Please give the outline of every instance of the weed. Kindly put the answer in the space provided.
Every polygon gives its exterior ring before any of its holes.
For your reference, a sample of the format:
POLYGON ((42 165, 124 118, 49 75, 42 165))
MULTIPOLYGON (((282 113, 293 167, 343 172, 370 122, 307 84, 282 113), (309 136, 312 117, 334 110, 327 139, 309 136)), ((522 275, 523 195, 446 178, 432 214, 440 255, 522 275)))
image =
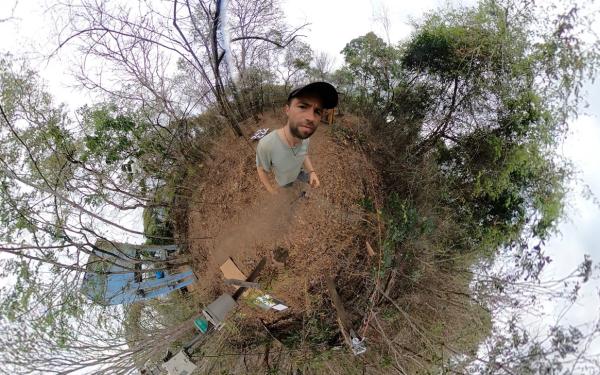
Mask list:
POLYGON ((372 213, 376 212, 373 200, 369 197, 367 197, 365 196, 357 202, 358 205, 367 211, 372 213))

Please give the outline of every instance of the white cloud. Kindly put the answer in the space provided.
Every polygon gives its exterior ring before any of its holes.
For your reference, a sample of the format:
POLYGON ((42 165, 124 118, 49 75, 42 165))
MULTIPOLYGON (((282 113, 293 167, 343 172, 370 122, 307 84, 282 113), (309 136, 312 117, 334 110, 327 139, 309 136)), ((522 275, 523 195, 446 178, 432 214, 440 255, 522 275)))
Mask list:
MULTIPOLYGON (((340 66, 343 62, 340 52, 348 42, 371 31, 385 39, 385 35, 382 27, 375 19, 375 15, 382 5, 388 10, 388 17, 390 21, 390 42, 395 43, 409 36, 412 29, 409 23, 410 18, 419 18, 427 11, 432 10, 445 3, 439 0, 424 0, 416 2, 406 2, 386 0, 380 1, 356 1, 350 2, 342 0, 312 0, 298 1, 288 0, 283 2, 283 9, 290 24, 298 26, 308 22, 311 24, 301 33, 307 36, 306 41, 314 50, 323 51, 334 57, 340 66)), ((452 1, 451 4, 472 3, 472 1, 452 1)))
MULTIPOLYGON (((561 233, 547 241, 546 253, 552 257, 553 261, 544 272, 543 279, 558 279, 566 275, 576 268, 583 260, 584 254, 589 254, 595 263, 600 262, 600 246, 598 246, 598 237, 600 225, 600 208, 591 200, 584 197, 581 192, 583 184, 587 184, 595 196, 600 198, 600 165, 597 161, 597 156, 600 151, 600 121, 597 116, 586 115, 579 118, 570 125, 570 133, 563 145, 562 153, 573 162, 579 173, 578 181, 573 181, 572 188, 567 209, 568 220, 560 224, 559 229, 561 233)), ((590 322, 599 317, 600 301, 598 294, 600 280, 594 278, 582 286, 577 303, 570 309, 561 323, 575 325, 590 322)), ((564 304, 554 301, 548 301, 545 306, 549 322, 564 308, 564 304)), ((600 93, 600 85, 596 84, 591 92, 600 93)), ((599 97, 589 97, 590 102, 598 102, 599 97)))

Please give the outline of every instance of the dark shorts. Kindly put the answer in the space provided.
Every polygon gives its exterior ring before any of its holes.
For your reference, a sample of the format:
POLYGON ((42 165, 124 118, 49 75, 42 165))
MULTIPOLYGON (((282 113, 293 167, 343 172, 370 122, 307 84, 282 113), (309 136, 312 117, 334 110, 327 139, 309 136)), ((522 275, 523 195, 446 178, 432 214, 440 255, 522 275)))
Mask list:
POLYGON ((283 187, 287 188, 293 186, 294 182, 298 181, 306 183, 309 183, 309 174, 304 171, 300 171, 300 172, 296 180, 285 185, 283 187))

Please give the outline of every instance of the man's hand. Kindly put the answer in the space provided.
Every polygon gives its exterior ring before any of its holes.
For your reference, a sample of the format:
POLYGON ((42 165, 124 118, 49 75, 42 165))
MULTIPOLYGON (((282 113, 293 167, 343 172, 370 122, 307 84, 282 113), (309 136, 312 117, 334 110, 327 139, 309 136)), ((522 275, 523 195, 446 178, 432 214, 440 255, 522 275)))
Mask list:
POLYGON ((320 186, 320 182, 316 172, 312 171, 309 174, 309 182, 310 186, 314 188, 318 188, 320 186))
POLYGON ((269 193, 274 195, 278 193, 280 188, 276 185, 275 187, 272 186, 266 173, 263 168, 257 166, 257 171, 259 178, 259 179, 263 185, 269 193))
POLYGON ((320 186, 320 182, 318 177, 315 171, 314 170, 312 163, 308 155, 307 155, 303 163, 304 170, 309 174, 309 183, 312 188, 317 188, 320 186))

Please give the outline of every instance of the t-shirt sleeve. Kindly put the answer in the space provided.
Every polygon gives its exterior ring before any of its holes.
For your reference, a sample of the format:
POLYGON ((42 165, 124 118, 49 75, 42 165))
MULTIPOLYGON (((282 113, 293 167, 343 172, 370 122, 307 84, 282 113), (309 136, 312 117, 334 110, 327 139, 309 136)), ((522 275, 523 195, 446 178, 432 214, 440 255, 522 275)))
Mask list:
POLYGON ((262 138, 257 145, 256 154, 256 163, 257 167, 260 167, 267 172, 269 172, 271 168, 271 162, 272 162, 271 158, 270 145, 266 144, 266 142, 262 142, 262 138))

